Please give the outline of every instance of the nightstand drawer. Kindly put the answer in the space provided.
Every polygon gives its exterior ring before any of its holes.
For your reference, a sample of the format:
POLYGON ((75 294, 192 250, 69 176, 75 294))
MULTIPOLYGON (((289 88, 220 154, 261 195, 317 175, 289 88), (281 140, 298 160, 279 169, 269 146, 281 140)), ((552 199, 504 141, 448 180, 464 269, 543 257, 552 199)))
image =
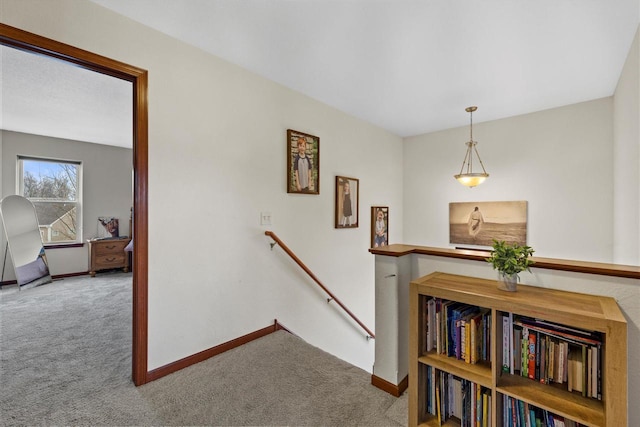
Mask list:
POLYGON ((126 255, 124 253, 120 254, 116 254, 96 255, 94 269, 95 270, 124 267, 125 263, 125 259, 126 255))
POLYGON ((113 254, 119 254, 123 252, 128 242, 127 240, 121 240, 115 241, 104 241, 97 244, 94 243, 95 247, 94 249, 96 256, 106 255, 113 254))

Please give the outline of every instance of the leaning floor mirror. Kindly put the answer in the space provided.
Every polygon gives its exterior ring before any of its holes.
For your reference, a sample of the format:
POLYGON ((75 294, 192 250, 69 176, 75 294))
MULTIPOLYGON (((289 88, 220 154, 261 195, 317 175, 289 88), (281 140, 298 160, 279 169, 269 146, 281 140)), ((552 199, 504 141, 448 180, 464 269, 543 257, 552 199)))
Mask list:
POLYGON ((20 289, 26 286, 32 287, 47 283, 52 281, 43 245, 35 208, 31 201, 21 196, 11 195, 0 200, 0 211, 7 241, 4 257, 3 268, 3 277, 6 264, 6 252, 10 252, 14 268, 17 284, 20 289))

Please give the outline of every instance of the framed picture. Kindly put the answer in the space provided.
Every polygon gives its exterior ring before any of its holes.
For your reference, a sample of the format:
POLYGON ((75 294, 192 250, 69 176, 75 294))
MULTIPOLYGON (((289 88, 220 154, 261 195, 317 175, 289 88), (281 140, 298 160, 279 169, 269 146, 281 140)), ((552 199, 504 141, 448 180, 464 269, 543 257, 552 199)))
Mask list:
POLYGON ((388 226, 389 212, 389 208, 385 206, 371 206, 371 248, 386 246, 389 244, 388 226))
POLYGON ((98 227, 97 238, 110 238, 119 236, 119 219, 114 217, 104 217, 100 216, 102 217, 98 217, 98 227))
POLYGON ((449 203, 450 244, 467 244, 483 246, 492 246, 493 239, 504 241, 510 244, 516 243, 520 245, 526 245, 527 235, 527 201, 501 201, 497 202, 469 202, 449 203))
POLYGON ((336 184, 335 193, 336 197, 335 206, 335 228, 358 228, 359 196, 359 180, 355 178, 336 176, 336 184))
POLYGON ((319 137, 288 129, 287 133, 287 193, 313 194, 319 194, 319 137))

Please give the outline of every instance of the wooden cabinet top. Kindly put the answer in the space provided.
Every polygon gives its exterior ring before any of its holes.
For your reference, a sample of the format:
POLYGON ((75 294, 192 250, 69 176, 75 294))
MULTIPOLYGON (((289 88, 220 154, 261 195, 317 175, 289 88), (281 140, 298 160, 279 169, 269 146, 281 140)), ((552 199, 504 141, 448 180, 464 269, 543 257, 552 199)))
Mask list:
POLYGON ((410 282, 412 287, 417 287, 418 293, 463 302, 470 304, 533 317, 542 318, 572 326, 606 332, 607 325, 611 322, 627 323, 614 298, 518 284, 517 292, 503 291, 497 288, 497 282, 493 280, 436 272, 410 282))

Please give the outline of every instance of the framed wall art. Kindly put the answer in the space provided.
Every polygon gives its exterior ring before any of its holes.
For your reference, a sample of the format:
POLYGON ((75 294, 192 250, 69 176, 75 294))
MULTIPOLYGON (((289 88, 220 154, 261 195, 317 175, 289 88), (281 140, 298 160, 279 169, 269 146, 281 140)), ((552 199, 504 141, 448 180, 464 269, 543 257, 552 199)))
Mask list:
POLYGON ((336 184, 335 193, 336 197, 335 206, 335 228, 357 228, 359 225, 359 180, 355 178, 336 176, 336 184))
POLYGON ((102 216, 98 218, 98 225, 97 238, 111 238, 119 236, 119 219, 114 217, 108 217, 102 216))
POLYGON ((287 133, 287 193, 313 194, 319 194, 319 137, 289 129, 287 133))
POLYGON ((493 239, 503 241, 512 244, 526 245, 527 235, 527 201, 508 201, 504 202, 471 202, 449 203, 450 244, 467 244, 483 246, 492 246, 493 239))
POLYGON ((388 229, 389 221, 389 208, 385 206, 371 206, 371 247, 375 248, 389 245, 388 229))

